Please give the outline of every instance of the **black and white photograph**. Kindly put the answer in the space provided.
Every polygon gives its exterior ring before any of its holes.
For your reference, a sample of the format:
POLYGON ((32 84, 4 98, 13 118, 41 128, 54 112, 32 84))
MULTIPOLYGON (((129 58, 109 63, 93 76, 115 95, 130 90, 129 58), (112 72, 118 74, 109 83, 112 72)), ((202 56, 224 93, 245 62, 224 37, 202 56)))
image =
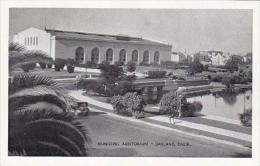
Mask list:
POLYGON ((65 7, 40 7, 8 7, 8 14, 8 50, 8 66, 6 70, 8 74, 4 81, 8 82, 6 88, 8 92, 7 114, 6 120, 8 124, 7 144, 6 149, 8 157, 87 157, 123 157, 210 158, 241 158, 252 159, 254 150, 254 131, 254 117, 255 113, 254 100, 254 94, 259 92, 254 89, 255 74, 253 69, 256 59, 254 43, 254 10, 242 8, 221 9, 171 8, 145 8, 137 7, 125 8, 65 7))

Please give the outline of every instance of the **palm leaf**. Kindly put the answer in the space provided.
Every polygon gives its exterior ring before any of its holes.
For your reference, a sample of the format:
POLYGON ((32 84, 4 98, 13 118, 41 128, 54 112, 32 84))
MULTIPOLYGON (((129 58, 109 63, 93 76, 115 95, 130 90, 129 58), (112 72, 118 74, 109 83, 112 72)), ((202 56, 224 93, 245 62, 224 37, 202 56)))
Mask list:
POLYGON ((15 114, 24 114, 26 112, 42 110, 50 110, 56 113, 60 113, 64 112, 64 110, 56 105, 48 102, 37 102, 32 104, 26 105, 23 107, 14 111, 15 114))
MULTIPOLYGON (((66 113, 56 113, 51 110, 41 110, 35 111, 27 111, 20 114, 11 114, 9 121, 9 151, 14 152, 20 152, 26 149, 27 146, 29 146, 30 142, 45 141, 53 143, 63 147, 66 151, 70 152, 71 156, 86 156, 86 147, 91 141, 87 134, 87 130, 72 114, 66 113)), ((26 154, 28 154, 29 149, 27 148, 26 154)), ((51 155, 50 153, 45 155, 51 155)), ((29 152, 31 154, 34 152, 29 152)))
POLYGON ((28 88, 23 90, 21 90, 9 96, 9 106, 11 111, 13 111, 26 105, 32 104, 33 103, 42 101, 43 102, 48 102, 54 104, 55 104, 60 107, 64 110, 66 111, 68 107, 67 106, 67 101, 65 97, 60 95, 57 91, 54 90, 44 86, 39 85, 41 86, 36 86, 32 88, 28 88))
POLYGON ((45 52, 38 50, 27 50, 24 46, 17 43, 12 42, 10 43, 9 44, 9 70, 13 70, 14 68, 18 68, 26 64, 31 63, 47 63, 45 64, 51 63, 53 62, 52 58, 45 53, 45 52))
POLYGON ((18 68, 24 65, 24 63, 45 63, 47 64, 52 62, 52 58, 50 57, 45 53, 41 51, 37 50, 27 50, 25 51, 20 51, 22 52, 14 51, 9 51, 9 69, 11 70, 15 68, 18 68))
POLYGON ((50 87, 54 89, 61 90, 62 88, 54 81, 50 78, 39 74, 23 73, 20 74, 15 76, 14 76, 9 84, 9 94, 12 94, 22 89, 29 88, 31 88, 38 85, 42 85, 50 87))
POLYGON ((25 49, 26 48, 22 45, 18 43, 12 42, 10 42, 9 45, 9 51, 24 51, 25 49))
MULTIPOLYGON (((85 142, 86 142, 85 138, 84 133, 83 133, 70 123, 64 121, 53 119, 39 119, 41 120, 36 120, 29 123, 25 125, 24 130, 25 139, 27 140, 31 139, 39 140, 43 140, 55 142, 55 144, 61 144, 66 150, 67 142, 63 140, 65 139, 61 139, 59 138, 65 137, 72 142, 79 148, 80 148, 81 153, 79 154, 86 154, 86 147, 85 142)), ((73 150, 71 155, 75 155, 75 150, 74 152, 73 150)))

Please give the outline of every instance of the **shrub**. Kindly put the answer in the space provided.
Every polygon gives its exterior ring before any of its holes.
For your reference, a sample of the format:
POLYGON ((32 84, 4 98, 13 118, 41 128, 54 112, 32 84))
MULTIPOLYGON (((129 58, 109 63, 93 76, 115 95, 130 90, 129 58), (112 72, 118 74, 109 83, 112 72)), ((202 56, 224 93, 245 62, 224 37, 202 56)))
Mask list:
POLYGON ((41 69, 45 69, 47 65, 45 64, 47 63, 39 63, 39 64, 41 68, 41 69))
POLYGON ((183 96, 174 91, 171 91, 163 95, 160 101, 159 106, 160 107, 159 111, 161 114, 168 113, 178 113, 178 112, 180 109, 182 97, 183 96))
POLYGON ((124 64, 124 62, 120 61, 116 61, 114 64, 117 66, 123 66, 124 64))
POLYGON ((93 92, 100 95, 106 95, 106 91, 107 91, 102 81, 100 80, 87 79, 83 79, 79 81, 78 86, 83 88, 87 93, 92 92, 93 92))
POLYGON ((203 71, 204 67, 199 61, 200 60, 195 60, 195 61, 191 63, 190 69, 190 73, 194 74, 195 73, 201 73, 203 71))
POLYGON ((128 62, 127 65, 127 71, 130 72, 134 72, 136 69, 136 64, 135 63, 131 61, 132 62, 128 62))
POLYGON ((167 77, 169 77, 173 76, 173 72, 169 72, 167 75, 167 77))
POLYGON ((55 67, 55 71, 60 71, 60 69, 63 69, 66 63, 66 60, 64 59, 56 58, 54 63, 55 67))
POLYGON ((68 58, 66 61, 66 65, 73 66, 77 64, 75 60, 71 58, 68 58))
POLYGON ((53 67, 51 66, 54 64, 49 64, 47 65, 49 69, 53 67))
POLYGON ((168 69, 176 69, 177 65, 177 63, 172 61, 162 61, 160 66, 168 69))
POLYGON ((193 115, 197 112, 200 112, 201 111, 203 107, 201 102, 195 101, 191 103, 188 102, 184 104, 181 108, 181 113, 183 117, 190 117, 195 116, 193 115))
POLYGON ((137 92, 131 92, 127 93, 123 96, 120 95, 114 96, 111 98, 111 103, 113 106, 113 108, 116 113, 132 115, 133 117, 134 115, 136 119, 137 117, 138 119, 139 115, 143 115, 145 103, 141 95, 138 95, 137 92))
POLYGON ((139 65, 142 66, 150 66, 150 64, 146 62, 140 62, 139 65))
POLYGON ((125 111, 125 106, 123 104, 123 96, 117 95, 112 97, 110 102, 112 105, 115 113, 120 113, 125 111))
POLYGON ((125 93, 133 91, 134 89, 132 82, 123 80, 124 81, 119 81, 117 86, 113 87, 115 88, 113 90, 112 88, 114 95, 124 95, 125 93))
POLYGON ((21 67, 24 72, 29 72, 29 70, 34 70, 36 66, 36 63, 28 63, 21 66, 21 67))
POLYGON ((165 77, 166 73, 166 71, 148 71, 148 78, 161 78, 165 77))
POLYGON ((137 118, 138 118, 139 114, 143 114, 144 110, 145 103, 141 95, 138 95, 137 92, 130 92, 126 93, 123 97, 123 104, 126 109, 127 112, 132 113, 132 115, 133 115, 137 118))
POLYGON ((66 60, 67 70, 69 73, 73 73, 74 71, 75 66, 74 68, 75 64, 76 66, 76 61, 73 59, 69 58, 66 60))
POLYGON ((222 82, 222 78, 224 78, 220 75, 215 75, 217 76, 211 76, 211 81, 216 82, 222 82))
POLYGON ((240 122, 245 126, 252 126, 252 109, 248 109, 246 110, 244 111, 246 112, 239 114, 239 116, 240 122))
POLYGON ((67 71, 70 73, 74 73, 74 68, 76 67, 72 66, 67 66, 67 71))

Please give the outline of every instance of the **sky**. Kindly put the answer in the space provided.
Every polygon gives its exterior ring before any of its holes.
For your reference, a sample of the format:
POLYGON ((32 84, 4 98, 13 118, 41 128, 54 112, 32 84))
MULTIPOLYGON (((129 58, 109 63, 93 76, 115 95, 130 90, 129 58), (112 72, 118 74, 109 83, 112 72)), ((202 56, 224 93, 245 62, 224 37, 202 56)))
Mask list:
POLYGON ((32 9, 28 8, 11 8, 9 15, 9 35, 10 39, 16 33, 31 27, 42 29, 46 26, 54 29, 75 31, 91 33, 113 34, 114 35, 121 34, 148 39, 161 42, 172 45, 172 51, 179 51, 193 54, 199 51, 218 50, 235 54, 245 55, 248 52, 252 52, 252 10, 234 9, 111 9, 95 9, 91 8, 71 9, 67 9, 51 8, 47 9, 36 8, 32 9))

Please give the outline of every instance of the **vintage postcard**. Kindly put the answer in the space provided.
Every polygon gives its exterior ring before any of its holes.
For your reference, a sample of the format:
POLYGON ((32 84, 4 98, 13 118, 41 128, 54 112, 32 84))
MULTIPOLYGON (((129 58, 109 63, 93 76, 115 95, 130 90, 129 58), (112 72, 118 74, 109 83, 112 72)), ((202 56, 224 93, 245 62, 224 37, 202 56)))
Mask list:
POLYGON ((104 165, 104 161, 112 165, 125 161, 127 165, 147 161, 152 165, 158 163, 169 164, 173 163, 191 165, 220 165, 228 162, 232 165, 259 165, 259 143, 259 36, 259 2, 209 2, 208 7, 201 2, 156 2, 152 1, 116 3, 106 1, 102 3, 86 2, 66 2, 58 1, 52 4, 44 2, 23 2, 7 1, 2 3, 1 20, 1 101, 1 161, 4 166, 18 162, 38 165, 36 158, 43 164, 54 164, 59 161, 65 165, 70 163, 104 165))

